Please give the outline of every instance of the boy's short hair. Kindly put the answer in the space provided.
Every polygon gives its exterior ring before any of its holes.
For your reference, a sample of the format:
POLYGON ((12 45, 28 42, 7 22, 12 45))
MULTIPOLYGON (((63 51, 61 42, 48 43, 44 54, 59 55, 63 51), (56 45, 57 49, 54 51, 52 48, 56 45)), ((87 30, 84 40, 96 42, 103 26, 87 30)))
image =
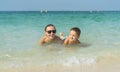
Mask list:
POLYGON ((78 35, 78 37, 81 33, 81 32, 80 28, 76 27, 72 27, 74 28, 69 29, 75 31, 78 35))
POLYGON ((54 25, 53 24, 49 24, 47 25, 46 25, 44 30, 46 31, 47 27, 52 26, 55 28, 56 31, 56 29, 54 25))

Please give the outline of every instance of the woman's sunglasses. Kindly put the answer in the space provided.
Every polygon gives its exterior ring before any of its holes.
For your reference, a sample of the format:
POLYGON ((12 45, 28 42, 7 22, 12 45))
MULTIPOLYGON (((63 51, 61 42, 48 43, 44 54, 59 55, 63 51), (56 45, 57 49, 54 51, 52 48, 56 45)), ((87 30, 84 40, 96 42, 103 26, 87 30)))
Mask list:
POLYGON ((51 34, 51 32, 54 33, 56 33, 56 30, 50 30, 45 32, 48 32, 48 34, 51 34))

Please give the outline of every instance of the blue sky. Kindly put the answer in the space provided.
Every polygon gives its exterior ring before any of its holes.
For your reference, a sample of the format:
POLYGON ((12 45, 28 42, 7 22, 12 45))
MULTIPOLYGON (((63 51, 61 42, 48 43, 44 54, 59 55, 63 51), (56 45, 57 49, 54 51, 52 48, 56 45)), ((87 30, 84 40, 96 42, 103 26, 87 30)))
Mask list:
POLYGON ((120 10, 120 0, 0 0, 0 11, 33 11, 48 10, 52 10, 56 11, 57 9, 57 11, 66 10, 71 10, 69 11, 73 10, 84 11, 88 10, 86 11, 91 10, 120 10))

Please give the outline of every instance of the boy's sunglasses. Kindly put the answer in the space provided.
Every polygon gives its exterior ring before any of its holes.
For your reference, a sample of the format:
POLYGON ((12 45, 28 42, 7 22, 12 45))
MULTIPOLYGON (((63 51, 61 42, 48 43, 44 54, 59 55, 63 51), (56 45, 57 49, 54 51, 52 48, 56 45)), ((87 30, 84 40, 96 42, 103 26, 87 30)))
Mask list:
POLYGON ((50 30, 45 32, 48 32, 48 34, 51 34, 51 32, 54 33, 56 33, 56 30, 50 30))

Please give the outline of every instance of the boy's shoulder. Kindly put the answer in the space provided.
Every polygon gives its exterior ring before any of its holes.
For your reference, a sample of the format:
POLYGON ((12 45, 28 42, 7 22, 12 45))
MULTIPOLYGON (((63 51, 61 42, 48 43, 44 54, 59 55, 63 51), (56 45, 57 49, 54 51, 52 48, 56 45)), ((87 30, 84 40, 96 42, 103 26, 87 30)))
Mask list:
POLYGON ((80 41, 78 40, 77 39, 76 44, 80 44, 80 41))

